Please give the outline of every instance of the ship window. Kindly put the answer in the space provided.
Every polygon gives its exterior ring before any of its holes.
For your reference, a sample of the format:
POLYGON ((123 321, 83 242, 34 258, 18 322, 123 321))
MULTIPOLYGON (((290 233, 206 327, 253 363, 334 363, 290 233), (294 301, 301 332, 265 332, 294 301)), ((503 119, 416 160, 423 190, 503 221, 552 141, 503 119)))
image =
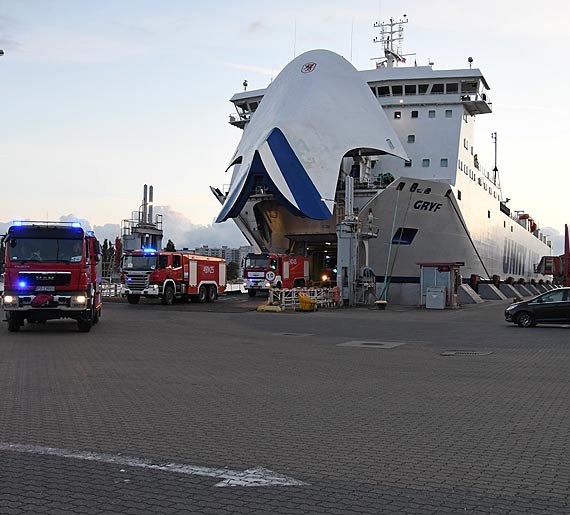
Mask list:
POLYGON ((371 91, 375 97, 376 95, 377 97, 377 93, 376 88, 375 86, 370 86, 371 91))
POLYGON ((468 149, 468 142, 466 138, 464 138, 464 148, 467 149, 468 149))
POLYGON ((418 86, 419 94, 426 94, 429 88, 429 84, 421 84, 418 86))
POLYGON ((462 191, 458 190, 457 195, 458 200, 461 200, 461 192, 462 191))
POLYGON ((504 221, 504 228, 506 228, 506 221, 504 221))
POLYGON ((403 89, 401 85, 396 85, 392 86, 392 95, 394 96, 398 95, 402 95, 403 89))
POLYGON ((405 85, 405 94, 408 95, 416 95, 416 85, 405 85))
POLYGON ((388 86, 379 86, 378 89, 378 96, 389 96, 390 94, 390 90, 388 86))
POLYGON ((417 110, 413 110, 412 112, 411 110, 411 118, 418 118, 418 112, 417 110))
POLYGON ((436 114, 435 110, 429 110, 428 113, 428 118, 435 118, 435 114, 436 114))
POLYGON ((462 82, 461 85, 461 92, 464 93, 476 93, 478 88, 478 82, 462 82))
POLYGON ((408 134, 407 141, 409 143, 415 143, 415 136, 414 134, 410 134, 409 136, 408 134))
POLYGON ((436 94, 445 92, 444 91, 444 84, 442 83, 438 83, 433 85, 431 90, 431 94, 436 94))
POLYGON ((479 185, 481 186, 482 185, 482 181, 481 178, 478 178, 477 180, 479 185))
POLYGON ((452 109, 451 111, 450 109, 445 111, 445 117, 447 118, 451 118, 452 116, 452 109))
POLYGON ((449 93, 454 93, 458 92, 458 84, 456 83, 447 83, 446 86, 446 92, 449 93))
POLYGON ((400 119, 401 117, 401 112, 399 111, 395 111, 394 114, 394 118, 396 119, 400 119))
POLYGON ((489 209, 488 211, 488 217, 490 220, 491 217, 491 213, 489 209))
POLYGON ((423 159, 422 162, 422 167, 429 167, 430 165, 430 159, 423 159))
POLYGON ((254 112, 257 108, 259 104, 258 102, 253 102, 249 103, 250 112, 254 112))
POLYGON ((399 227, 396 231, 392 239, 392 244, 399 245, 410 245, 415 237, 419 229, 411 228, 405 228, 399 227))
POLYGON ((470 153, 471 151, 471 155, 473 155, 474 151, 473 150, 473 146, 471 146, 470 153))
POLYGON ((448 159, 446 158, 441 158, 440 161, 440 166, 443 167, 448 167, 448 159))
POLYGON ((412 165, 412 160, 406 160, 404 164, 405 167, 411 167, 412 165))
POLYGON ((511 232, 513 232, 513 228, 512 224, 510 228, 511 232))

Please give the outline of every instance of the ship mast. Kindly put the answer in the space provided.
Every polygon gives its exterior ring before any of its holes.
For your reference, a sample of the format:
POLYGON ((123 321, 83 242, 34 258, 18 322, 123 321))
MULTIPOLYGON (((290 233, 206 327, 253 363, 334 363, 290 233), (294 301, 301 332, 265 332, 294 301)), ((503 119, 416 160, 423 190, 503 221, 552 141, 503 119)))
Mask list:
POLYGON ((387 22, 374 22, 374 28, 380 28, 380 35, 372 39, 376 43, 381 43, 384 48, 384 58, 373 58, 376 62, 376 67, 379 68, 385 67, 392 68, 401 62, 406 63, 405 57, 401 51, 401 44, 404 38, 404 24, 408 23, 407 15, 404 14, 402 19, 396 21, 392 18, 387 22))

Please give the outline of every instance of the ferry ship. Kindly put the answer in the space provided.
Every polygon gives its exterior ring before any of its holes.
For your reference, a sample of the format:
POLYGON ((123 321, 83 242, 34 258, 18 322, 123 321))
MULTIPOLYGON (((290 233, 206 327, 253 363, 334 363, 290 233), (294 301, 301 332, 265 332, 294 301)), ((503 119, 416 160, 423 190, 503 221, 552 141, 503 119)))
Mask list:
POLYGON ((211 188, 223 207, 217 222, 233 219, 252 245, 260 251, 310 255, 313 273, 319 274, 334 267, 340 232, 338 226, 349 219, 358 233, 357 268, 372 271, 377 284, 389 285, 389 301, 415 304, 420 281, 420 263, 460 263, 463 280, 487 282, 548 280, 534 271, 542 256, 551 254, 551 244, 528 212, 511 212, 501 188, 497 165, 485 167, 479 160, 474 138, 475 117, 493 112, 488 83, 479 68, 436 70, 431 66, 407 65, 401 50, 405 19, 375 24, 381 34, 375 39, 383 44, 384 56, 372 70, 358 71, 338 55, 320 49, 295 58, 266 89, 237 92, 231 99, 237 112, 229 117, 231 124, 245 131, 227 170, 234 168, 229 188, 211 188))

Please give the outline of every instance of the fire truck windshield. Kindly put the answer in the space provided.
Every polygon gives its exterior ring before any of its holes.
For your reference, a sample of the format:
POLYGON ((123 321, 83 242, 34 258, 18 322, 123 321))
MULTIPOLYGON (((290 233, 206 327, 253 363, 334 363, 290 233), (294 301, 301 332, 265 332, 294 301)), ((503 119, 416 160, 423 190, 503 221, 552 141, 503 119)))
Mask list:
POLYGON ((265 270, 269 268, 269 261, 268 257, 254 256, 247 256, 245 263, 245 268, 256 268, 265 270))
POLYGON ((77 262, 82 262, 84 253, 83 239, 39 238, 19 238, 11 236, 8 240, 7 244, 8 254, 8 259, 12 262, 27 262, 31 261, 64 262, 72 263, 77 262))
POLYGON ((123 270, 136 270, 140 271, 149 270, 153 270, 156 268, 157 260, 157 255, 124 255, 123 258, 123 270))

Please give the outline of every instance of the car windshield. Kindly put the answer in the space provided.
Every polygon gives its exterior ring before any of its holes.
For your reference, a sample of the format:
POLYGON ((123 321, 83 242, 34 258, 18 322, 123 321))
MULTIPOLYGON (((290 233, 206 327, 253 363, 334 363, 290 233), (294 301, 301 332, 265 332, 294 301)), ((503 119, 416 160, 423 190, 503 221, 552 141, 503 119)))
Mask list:
POLYGON ((8 242, 8 259, 12 262, 66 262, 71 263, 78 262, 82 262, 84 253, 83 239, 51 238, 21 238, 11 237, 8 242))
POLYGON ((157 260, 157 255, 125 255, 123 258, 123 270, 136 270, 140 271, 147 270, 153 270, 156 268, 157 260))
POLYGON ((248 268, 269 269, 269 259, 266 257, 257 256, 253 257, 254 256, 249 256, 246 260, 245 266, 248 268))

